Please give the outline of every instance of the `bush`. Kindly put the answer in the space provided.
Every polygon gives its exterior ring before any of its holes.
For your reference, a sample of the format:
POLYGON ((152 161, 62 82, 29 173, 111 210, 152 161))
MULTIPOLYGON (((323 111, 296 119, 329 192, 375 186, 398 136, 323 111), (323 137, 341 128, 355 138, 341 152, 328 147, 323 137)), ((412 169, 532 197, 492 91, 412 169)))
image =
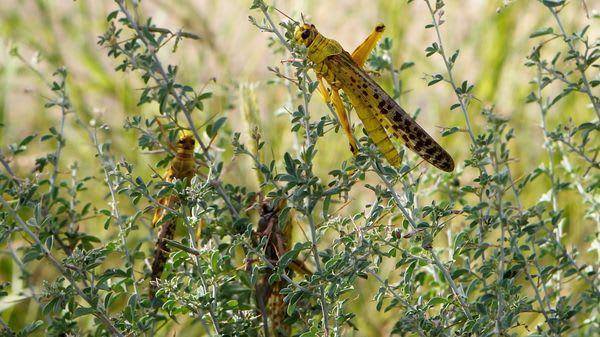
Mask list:
MULTIPOLYGON (((578 18, 572 34, 563 20, 588 8, 559 0, 545 0, 529 4, 507 4, 499 11, 528 8, 542 17, 546 25, 529 30, 530 54, 520 56, 520 83, 527 82, 525 95, 511 98, 529 105, 516 105, 466 79, 470 60, 443 39, 448 18, 443 0, 408 1, 407 5, 428 21, 424 29, 432 39, 424 54, 438 69, 424 75, 426 100, 436 90, 454 101, 440 110, 453 116, 442 130, 442 143, 454 154, 458 169, 451 173, 440 172, 407 150, 401 168, 390 167, 357 122, 354 132, 360 143, 358 155, 352 158, 341 137, 340 123, 331 105, 322 103, 305 51, 292 40, 296 20, 283 16, 261 0, 255 0, 249 9, 253 33, 268 36, 272 54, 287 61, 278 66, 268 64, 272 80, 259 86, 234 79, 198 86, 186 84, 187 69, 167 61, 197 39, 219 54, 211 35, 158 26, 137 1, 116 0, 106 18, 106 30, 98 39, 98 46, 119 74, 115 82, 138 77, 139 91, 129 84, 113 86, 111 96, 135 95, 137 102, 122 105, 133 109, 120 128, 85 105, 80 86, 62 66, 50 80, 14 46, 9 57, 42 77, 50 90, 44 109, 60 113, 58 124, 39 136, 36 129, 22 137, 3 138, 0 178, 0 245, 3 249, 0 301, 2 336, 175 336, 343 336, 348 335, 451 336, 594 336, 599 332, 598 229, 600 218, 598 142, 600 99, 597 94, 600 42, 592 39, 594 17, 578 18), (191 179, 178 176, 179 164, 185 157, 177 140, 186 132, 197 144, 192 160, 198 173, 191 179), (267 114, 259 101, 267 85, 287 96, 286 102, 267 114), (143 151, 163 157, 158 160, 135 157, 143 151), (166 259, 156 275, 155 252, 166 259), (234 103, 242 116, 226 115, 234 103), (518 106, 511 118, 500 112, 518 106), (542 142, 534 141, 532 134, 544 136, 542 142)), ((405 90, 415 61, 396 62, 397 41, 386 36, 368 60, 368 68, 399 102, 419 94, 405 90)), ((504 41, 506 48, 523 41, 504 41)), ((6 121, 5 129, 14 128, 14 121, 6 121)), ((95 69, 90 58, 84 68, 95 69)), ((503 64, 489 70, 501 73, 503 64)), ((500 45, 485 45, 491 52, 500 45)), ((418 108, 413 118, 423 119, 418 108)))

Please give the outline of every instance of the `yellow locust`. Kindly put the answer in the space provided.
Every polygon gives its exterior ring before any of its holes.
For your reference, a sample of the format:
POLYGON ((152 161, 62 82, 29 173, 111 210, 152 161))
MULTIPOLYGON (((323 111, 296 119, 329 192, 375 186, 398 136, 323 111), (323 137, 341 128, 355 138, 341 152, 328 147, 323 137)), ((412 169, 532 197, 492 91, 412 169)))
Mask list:
MULTIPOLYGON (((154 257, 152 264, 151 280, 149 290, 149 298, 153 299, 158 287, 157 283, 160 279, 161 275, 170 252, 170 248, 167 244, 167 240, 172 240, 173 238, 176 226, 176 220, 174 217, 164 221, 163 220, 168 211, 163 208, 157 208, 152 221, 152 225, 155 226, 162 221, 155 248, 154 257)), ((194 157, 195 139, 190 135, 185 135, 178 140, 175 149, 176 153, 164 178, 168 182, 172 182, 176 180, 185 180, 188 184, 196 173, 196 165, 194 157)), ((178 196, 171 195, 159 200, 159 203, 171 209, 176 208, 178 203, 178 196)))
POLYGON ((454 162, 451 156, 388 95, 362 68, 370 53, 380 39, 385 28, 384 24, 378 24, 370 35, 350 54, 336 41, 325 37, 319 33, 313 24, 303 24, 296 28, 294 36, 297 43, 306 46, 308 60, 312 62, 312 67, 316 73, 319 84, 318 89, 328 102, 331 101, 344 131, 348 137, 351 151, 355 154, 359 151, 352 133, 347 114, 339 94, 340 88, 346 94, 361 120, 368 135, 389 163, 393 166, 400 166, 402 157, 389 138, 394 137, 404 142, 407 147, 436 167, 447 172, 454 171, 454 162), (331 89, 331 95, 324 82, 328 83, 331 89))

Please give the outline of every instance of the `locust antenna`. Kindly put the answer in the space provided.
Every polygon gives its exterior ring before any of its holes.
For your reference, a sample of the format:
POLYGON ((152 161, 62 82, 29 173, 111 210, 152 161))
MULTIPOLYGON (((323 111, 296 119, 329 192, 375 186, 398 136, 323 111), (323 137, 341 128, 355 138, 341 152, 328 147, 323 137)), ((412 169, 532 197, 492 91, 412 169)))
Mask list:
POLYGON ((304 15, 305 14, 301 13, 301 17, 303 25, 304 24, 306 24, 304 17, 304 15))
MULTIPOLYGON (((167 139, 169 138, 169 135, 167 131, 162 124, 159 119, 158 116, 155 116, 154 120, 155 120, 159 127, 162 133, 166 135, 167 139)), ((167 141, 167 148, 172 151, 171 155, 172 154, 177 152, 177 149, 171 143, 167 141)), ((179 130, 178 131, 179 133, 179 130)))
POLYGON ((273 7, 274 9, 282 15, 289 19, 290 20, 295 24, 298 25, 299 23, 299 22, 295 20, 286 14, 282 11, 277 8, 278 7, 273 7))

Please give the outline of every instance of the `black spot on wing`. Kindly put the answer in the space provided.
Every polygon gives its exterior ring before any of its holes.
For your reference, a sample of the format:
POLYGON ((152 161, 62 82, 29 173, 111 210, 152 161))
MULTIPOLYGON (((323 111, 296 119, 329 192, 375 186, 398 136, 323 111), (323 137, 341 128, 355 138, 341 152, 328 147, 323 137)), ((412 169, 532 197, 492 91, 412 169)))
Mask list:
POLYGON ((454 163, 451 157, 437 142, 394 102, 392 109, 385 115, 388 119, 397 133, 403 140, 407 147, 419 155, 424 159, 439 169, 449 172, 454 169, 454 163))

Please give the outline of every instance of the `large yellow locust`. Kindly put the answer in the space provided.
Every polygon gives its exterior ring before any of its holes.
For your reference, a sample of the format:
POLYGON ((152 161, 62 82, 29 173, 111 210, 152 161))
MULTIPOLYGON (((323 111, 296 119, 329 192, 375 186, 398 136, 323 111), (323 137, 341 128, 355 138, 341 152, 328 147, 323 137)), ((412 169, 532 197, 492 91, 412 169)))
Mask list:
MULTIPOLYGON (((172 218, 163 220, 168 210, 159 206, 155 211, 152 222, 153 227, 162 222, 155 247, 154 258, 152 263, 151 282, 150 280, 149 295, 150 299, 154 298, 157 290, 159 281, 170 252, 170 248, 167 244, 167 240, 173 240, 176 223, 176 219, 172 218)), ((192 135, 183 135, 178 141, 175 147, 175 156, 171 162, 164 179, 168 182, 172 182, 176 180, 183 180, 189 183, 192 178, 196 173, 196 165, 194 157, 195 140, 192 135)), ((178 207, 179 202, 178 197, 173 194, 160 200, 159 203, 167 208, 173 209, 178 207)))
POLYGON ((307 57, 316 73, 319 84, 318 89, 328 102, 331 101, 338 116, 342 127, 349 139, 351 151, 356 154, 358 149, 350 125, 347 114, 339 94, 339 89, 343 90, 356 111, 363 124, 367 134, 376 145, 388 162, 393 166, 399 167, 403 158, 391 141, 390 136, 399 139, 410 149, 415 152, 428 162, 441 170, 451 172, 454 168, 454 162, 451 156, 388 95, 362 68, 370 53, 380 39, 385 28, 384 24, 378 24, 373 31, 356 49, 352 54, 346 52, 337 41, 325 37, 319 33, 313 24, 303 24, 296 28, 294 36, 297 43, 307 47, 307 57), (330 85, 331 93, 327 90, 325 81, 330 85))

